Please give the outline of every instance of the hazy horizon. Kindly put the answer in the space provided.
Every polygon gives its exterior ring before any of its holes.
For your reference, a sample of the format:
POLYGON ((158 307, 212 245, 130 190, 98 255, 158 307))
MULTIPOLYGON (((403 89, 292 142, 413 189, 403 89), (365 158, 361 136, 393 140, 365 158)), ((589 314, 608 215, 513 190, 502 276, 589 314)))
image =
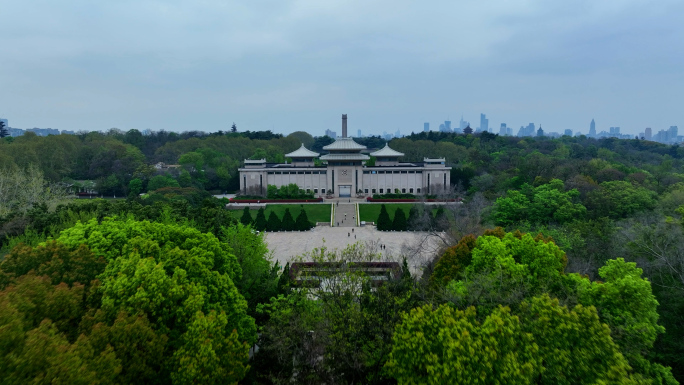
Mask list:
POLYGON ((0 32, 3 59, 0 63, 0 118, 8 118, 10 127, 70 130, 144 129, 175 131, 227 131, 234 121, 240 130, 269 130, 285 134, 302 130, 319 137, 328 129, 340 132, 340 114, 348 113, 350 136, 360 129, 364 135, 421 132, 426 121, 434 131, 447 118, 456 128, 461 117, 478 127, 481 113, 485 113, 495 134, 503 122, 515 131, 531 122, 547 131, 562 132, 567 128, 587 134, 592 117, 599 132, 618 125, 623 133, 635 135, 650 126, 654 132, 684 123, 679 92, 684 87, 683 53, 678 49, 684 29, 678 19, 684 9, 684 3, 670 0, 655 3, 642 1, 550 3, 539 1, 435 2, 343 1, 269 1, 252 4, 211 1, 198 3, 145 1, 102 3, 68 0, 60 2, 0 0, 3 17, 0 32))

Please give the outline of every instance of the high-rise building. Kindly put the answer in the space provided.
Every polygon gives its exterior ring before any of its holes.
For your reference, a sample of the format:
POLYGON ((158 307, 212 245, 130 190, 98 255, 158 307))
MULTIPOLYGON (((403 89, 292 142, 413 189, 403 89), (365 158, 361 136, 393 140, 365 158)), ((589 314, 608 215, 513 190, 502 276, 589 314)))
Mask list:
POLYGON ((521 126, 518 133, 517 137, 523 137, 534 136, 536 131, 534 123, 530 123, 525 127, 526 126, 521 126))
POLYGON ((486 117, 486 114, 481 113, 480 122, 480 131, 483 132, 489 131, 489 127, 488 125, 489 121, 486 117))
POLYGON ((424 124, 424 128, 423 130, 424 132, 428 132, 430 131, 429 124, 430 126, 429 122, 425 122, 424 124))
POLYGON ((459 128, 462 133, 465 128, 470 126, 470 122, 464 121, 462 116, 460 120, 459 127, 459 128))
POLYGON ((652 140, 652 129, 649 127, 647 127, 646 129, 645 127, 644 138, 647 140, 652 140))
POLYGON ((395 138, 401 138, 402 136, 399 129, 397 129, 394 135, 395 138))
POLYGON ((335 139, 337 136, 336 132, 328 129, 325 131, 325 135, 331 138, 335 139))
POLYGON ((565 129, 564 134, 566 136, 571 136, 573 135, 573 131, 570 129, 565 129))
POLYGON ((451 121, 447 120, 444 122, 445 128, 445 132, 452 132, 451 125, 451 121))
POLYGON ((499 131, 499 135, 503 136, 507 135, 508 130, 507 129, 506 123, 501 123, 500 129, 499 131))
POLYGON ((513 131, 512 127, 507 127, 506 130, 506 135, 509 136, 513 136, 513 131))
POLYGON ((445 126, 444 124, 440 124, 439 129, 440 132, 445 132, 445 126))
POLYGON ((362 137, 362 133, 360 129, 358 129, 357 132, 357 137, 360 138, 362 137))
POLYGON ((678 127, 676 126, 670 126, 670 128, 668 130, 668 138, 669 142, 677 142, 678 132, 678 127))
POLYGON ((596 135, 596 127, 594 119, 593 118, 590 124, 590 127, 588 135, 590 137, 595 137, 596 135))

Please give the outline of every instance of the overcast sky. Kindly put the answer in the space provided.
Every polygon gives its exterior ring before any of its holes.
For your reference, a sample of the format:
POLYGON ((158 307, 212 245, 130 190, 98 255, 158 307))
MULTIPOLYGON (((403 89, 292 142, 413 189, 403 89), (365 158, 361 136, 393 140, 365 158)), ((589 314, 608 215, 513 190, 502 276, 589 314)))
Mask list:
POLYGON ((477 128, 480 113, 486 113, 496 133, 502 121, 515 129, 532 122, 548 131, 579 130, 585 134, 593 117, 598 131, 619 125, 623 132, 635 134, 650 126, 656 131, 676 124, 684 131, 684 0, 576 0, 570 1, 524 0, 377 1, 363 0, 248 1, 48 0, 0 0, 0 114, 14 128, 48 127, 73 130, 140 129, 183 131, 187 130, 226 131, 234 121, 240 130, 271 130, 284 133, 301 130, 320 136, 327 129, 340 130, 340 114, 348 113, 350 134, 361 128, 364 135, 400 130, 404 134, 422 130, 423 122, 430 122, 432 130, 449 117, 455 126, 462 115, 477 128))

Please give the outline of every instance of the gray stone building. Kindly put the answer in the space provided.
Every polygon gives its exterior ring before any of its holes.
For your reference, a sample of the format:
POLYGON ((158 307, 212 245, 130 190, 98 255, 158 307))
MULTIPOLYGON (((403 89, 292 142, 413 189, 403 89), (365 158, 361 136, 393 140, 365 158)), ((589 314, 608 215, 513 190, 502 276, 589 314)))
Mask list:
POLYGON ((347 136, 347 116, 342 114, 342 136, 337 138, 333 143, 322 148, 329 153, 322 155, 307 149, 303 145, 295 151, 284 155, 292 161, 285 163, 266 163, 265 159, 244 161, 244 167, 240 168, 240 189, 242 193, 253 195, 265 195, 268 184, 279 187, 293 183, 301 188, 318 196, 331 195, 335 197, 370 196, 374 194, 392 193, 435 194, 442 192, 450 185, 450 170, 444 158, 438 159, 424 158, 422 162, 400 162, 399 159, 405 155, 392 149, 387 145, 383 148, 369 154, 363 153, 368 149, 347 136), (375 165, 371 166, 365 165, 372 155, 376 158, 375 165), (314 162, 318 158, 321 162, 314 162))

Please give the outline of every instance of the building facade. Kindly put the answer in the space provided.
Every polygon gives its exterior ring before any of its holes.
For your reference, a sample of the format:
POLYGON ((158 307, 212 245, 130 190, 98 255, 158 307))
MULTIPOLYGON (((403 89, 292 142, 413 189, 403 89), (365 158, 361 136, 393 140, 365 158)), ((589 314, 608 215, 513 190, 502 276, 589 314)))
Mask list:
POLYGON ((342 137, 337 138, 333 143, 322 148, 329 153, 321 155, 302 146, 297 150, 285 155, 292 162, 284 163, 266 163, 266 159, 256 160, 245 160, 244 167, 240 168, 240 189, 243 194, 256 195, 265 195, 268 185, 282 186, 294 183, 306 191, 318 196, 350 197, 389 193, 436 194, 443 192, 449 187, 451 167, 446 166, 445 158, 437 159, 424 158, 422 162, 400 162, 399 159, 405 155, 392 149, 388 145, 377 151, 366 154, 366 147, 357 143, 351 138, 346 136, 346 115, 343 115, 342 137), (375 164, 371 166, 366 164, 372 155, 375 159, 375 164))

